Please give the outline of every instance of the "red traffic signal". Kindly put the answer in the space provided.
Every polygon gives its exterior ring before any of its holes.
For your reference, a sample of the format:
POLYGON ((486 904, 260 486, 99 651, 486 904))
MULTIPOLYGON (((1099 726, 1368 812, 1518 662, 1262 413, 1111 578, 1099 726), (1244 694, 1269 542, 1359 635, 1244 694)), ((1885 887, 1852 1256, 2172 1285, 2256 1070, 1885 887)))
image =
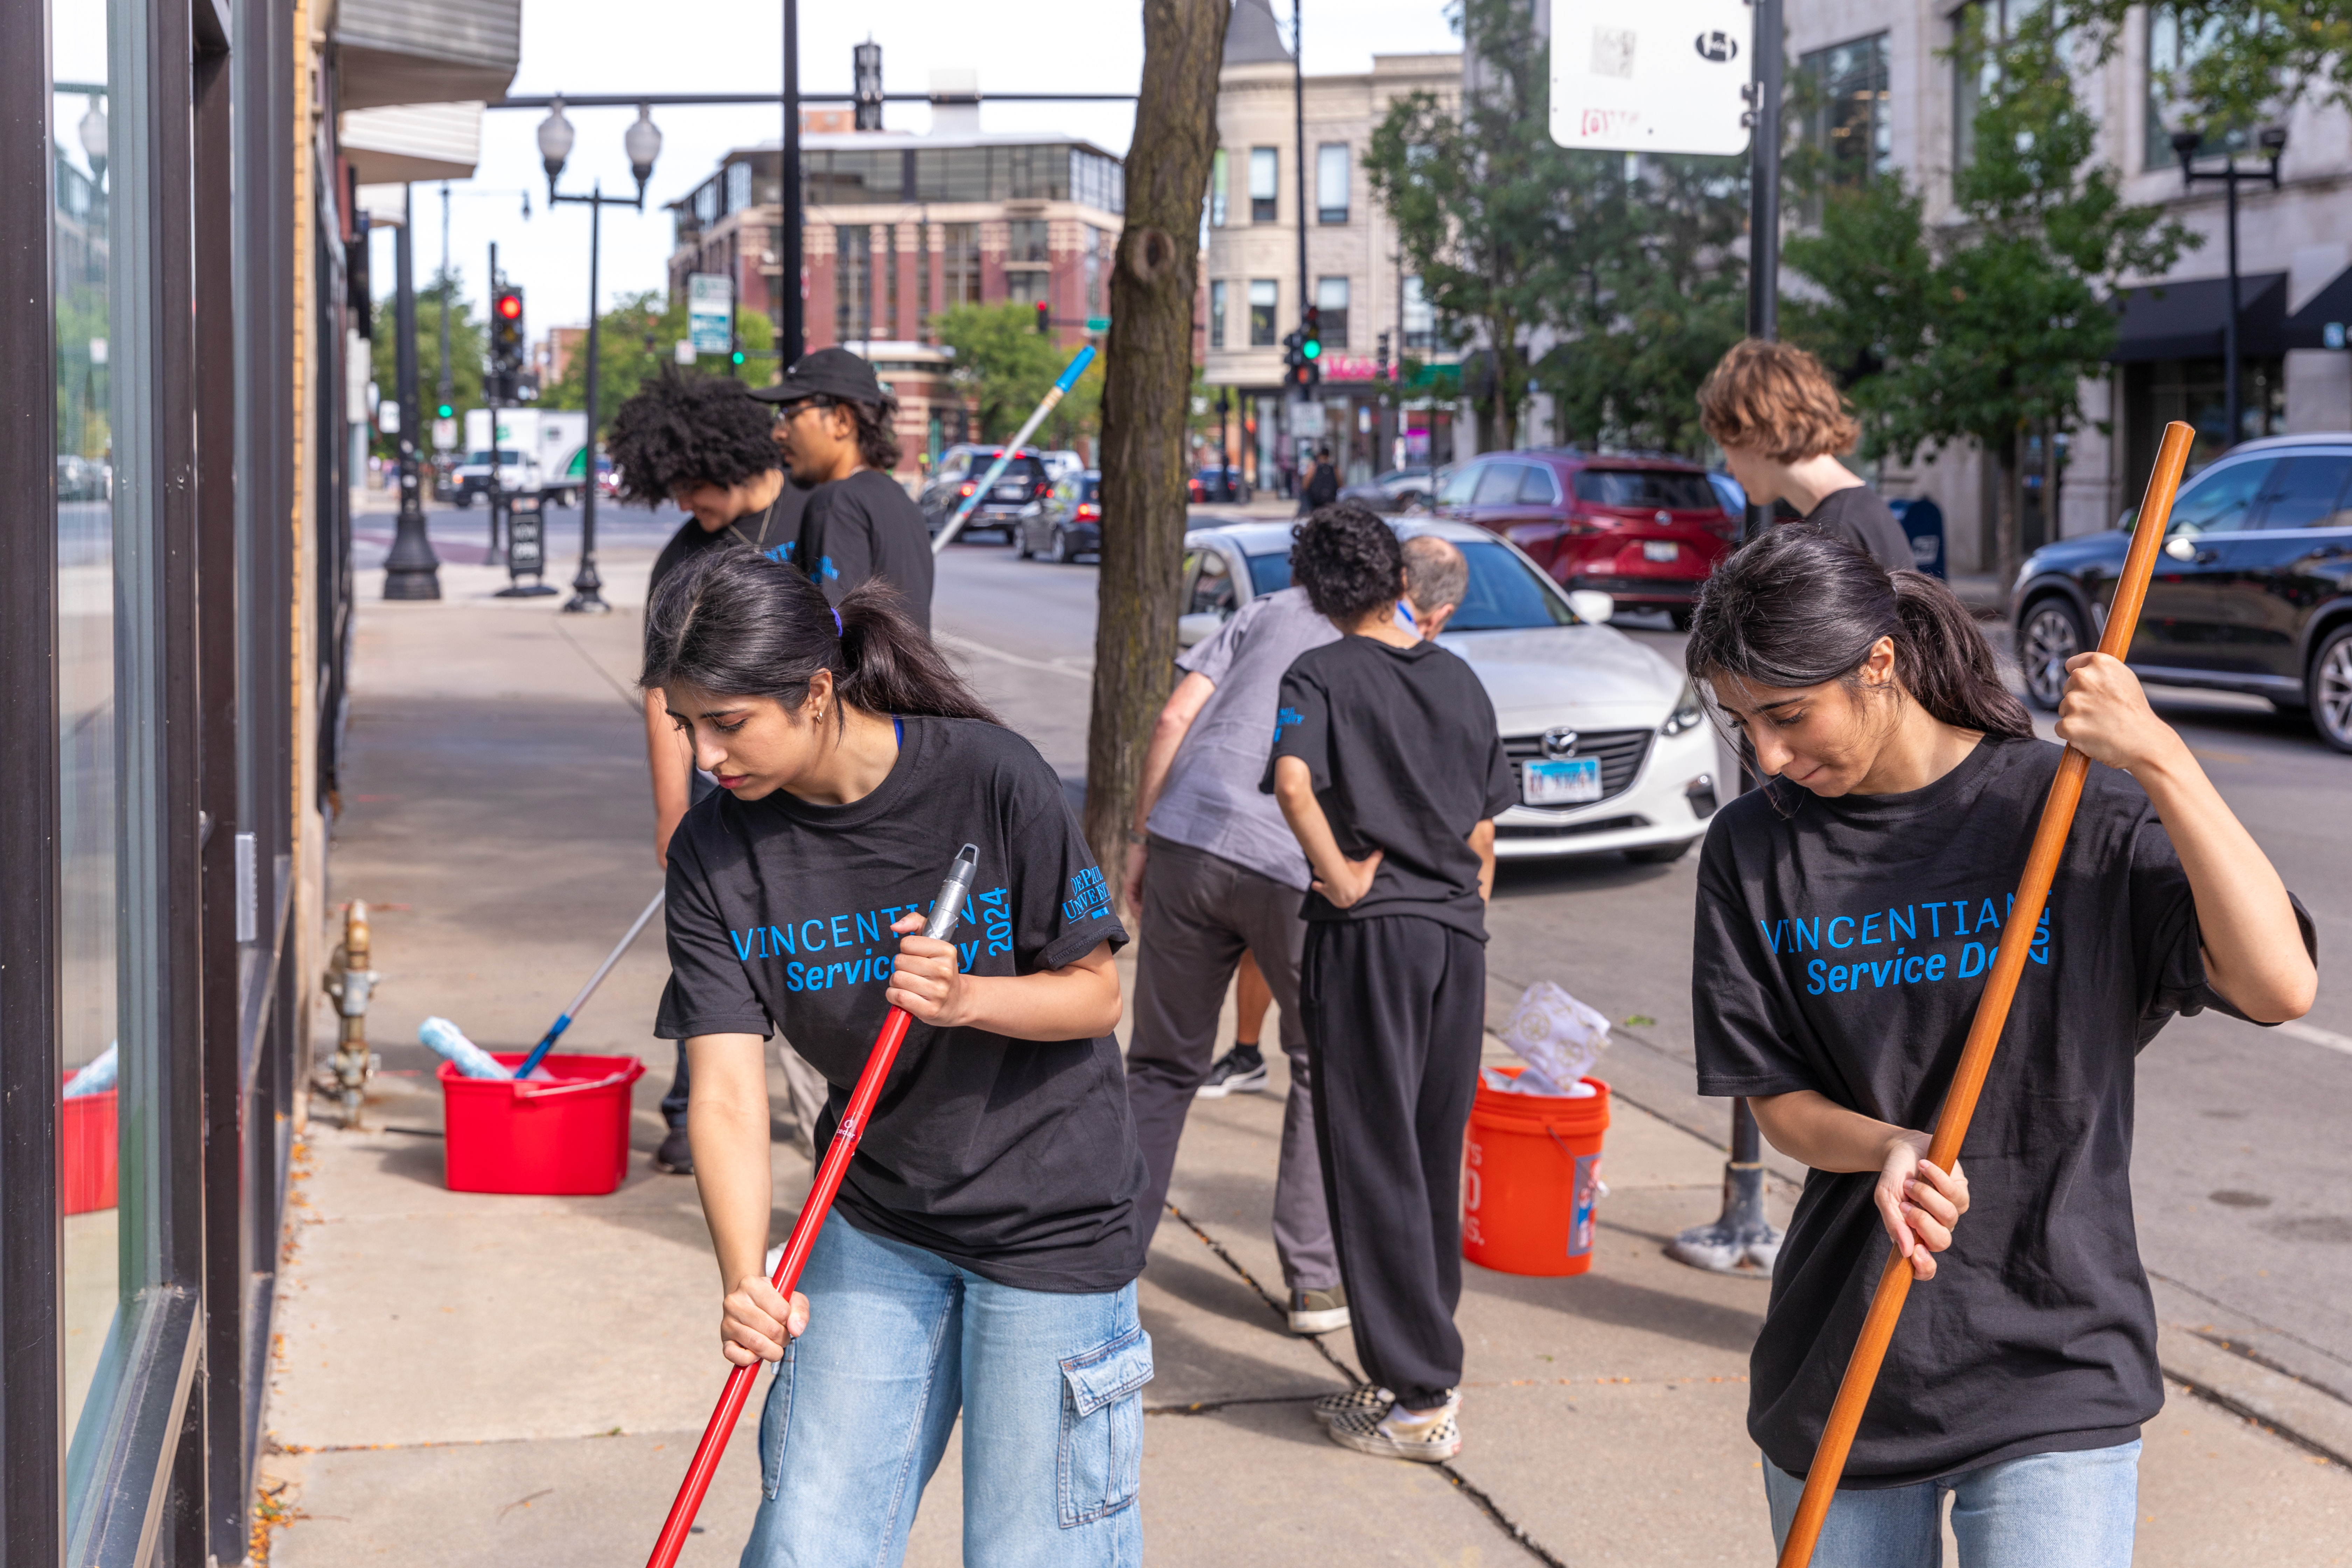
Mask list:
POLYGON ((1034 303, 1035 330, 1041 334, 1050 333, 1051 328, 1050 306, 1048 302, 1041 300, 1034 303))
POLYGON ((523 308, 520 290, 509 289, 499 292, 496 299, 494 308, 496 314, 503 320, 509 321, 520 321, 523 308))

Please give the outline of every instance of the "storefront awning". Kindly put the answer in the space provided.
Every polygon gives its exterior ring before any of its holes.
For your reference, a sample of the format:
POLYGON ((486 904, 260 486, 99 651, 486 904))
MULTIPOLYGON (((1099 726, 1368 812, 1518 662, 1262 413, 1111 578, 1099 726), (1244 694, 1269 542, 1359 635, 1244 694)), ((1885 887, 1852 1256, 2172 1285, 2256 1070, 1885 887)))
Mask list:
POLYGON ((2352 268, 2347 268, 2316 291, 2303 306, 2285 320, 2283 333, 2284 346, 2288 349, 2319 349, 2343 346, 2346 325, 2352 324, 2352 268), (2326 342, 2328 326, 2332 323, 2337 327, 2337 342, 2326 342))
POLYGON ((337 108, 341 110, 503 98, 519 64, 520 0, 340 0, 332 32, 337 50, 337 108))
MULTIPOLYGON (((2114 302, 2120 307, 2120 338, 2109 360, 2124 363, 2164 360, 2211 358, 2222 355, 2229 297, 2229 279, 2222 277, 2177 280, 2119 290, 2114 302)), ((2289 345, 2284 339, 2287 273, 2242 274, 2239 280, 2239 337, 2242 356, 2276 355, 2289 345)))

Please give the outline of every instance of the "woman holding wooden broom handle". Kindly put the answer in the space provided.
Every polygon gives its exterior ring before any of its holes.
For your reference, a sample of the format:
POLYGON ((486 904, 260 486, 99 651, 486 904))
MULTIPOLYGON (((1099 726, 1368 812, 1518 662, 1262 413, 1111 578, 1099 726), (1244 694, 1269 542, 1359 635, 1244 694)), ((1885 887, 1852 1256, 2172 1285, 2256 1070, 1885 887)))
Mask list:
POLYGON ((1939 1561, 1941 1494, 1949 1490, 1962 1568, 2126 1568, 2132 1554, 2139 1428, 2163 1404, 2152 1304, 2135 1242, 2128 1174, 2135 1056, 2172 1016, 2212 1006, 2263 1024, 2299 1017, 2316 988, 2310 923, 2176 733, 2153 714, 2129 669, 2104 653, 2076 657, 2056 728, 2093 765, 1960 1160, 1931 1163, 1927 1131, 1953 1079, 2063 749, 2037 740, 1975 623, 1939 581, 1895 571, 1802 525, 1781 526, 1718 567, 1697 606, 1687 666, 1753 746, 1767 784, 1717 816, 1701 860, 1694 985, 1700 1092, 1748 1097, 1767 1138, 1812 1169, 1790 1226, 1752 1363, 1749 1430, 1761 1447, 1776 1542, 1784 1542, 1891 1244, 1920 1282, 1894 1336, 1811 1559, 1817 1568, 1930 1568, 1939 1561))

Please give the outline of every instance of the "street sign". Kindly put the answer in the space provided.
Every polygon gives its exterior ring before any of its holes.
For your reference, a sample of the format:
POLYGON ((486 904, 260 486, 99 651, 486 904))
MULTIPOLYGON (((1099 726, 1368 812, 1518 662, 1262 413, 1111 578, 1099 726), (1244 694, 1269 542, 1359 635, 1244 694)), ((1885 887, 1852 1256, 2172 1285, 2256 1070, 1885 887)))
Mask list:
POLYGON ((696 358, 696 347, 691 338, 681 338, 675 345, 675 359, 679 365, 693 365, 696 358))
POLYGON ((1092 316, 1086 319, 1085 329, 1088 333, 1097 333, 1107 332, 1110 325, 1110 319, 1107 317, 1092 316))
POLYGON ((1288 408, 1289 433, 1295 437, 1319 437, 1327 434, 1327 423, 1324 405, 1315 402, 1292 403, 1288 408))
POLYGON ((733 348, 733 295, 730 279, 724 275, 697 273, 688 276, 688 339, 696 354, 728 354, 733 348))
POLYGON ((380 431, 387 436, 399 434, 401 422, 401 405, 395 400, 384 400, 377 405, 377 425, 380 431))
POLYGON ((436 450, 447 451, 456 449, 459 443, 458 421, 453 417, 437 418, 434 423, 432 441, 436 450))
POLYGON ((1555 0, 1552 11, 1549 131, 1554 142, 1570 149, 1738 156, 1748 150, 1748 99, 1754 8, 1749 0, 1649 0, 1638 8, 1603 0, 1555 0))

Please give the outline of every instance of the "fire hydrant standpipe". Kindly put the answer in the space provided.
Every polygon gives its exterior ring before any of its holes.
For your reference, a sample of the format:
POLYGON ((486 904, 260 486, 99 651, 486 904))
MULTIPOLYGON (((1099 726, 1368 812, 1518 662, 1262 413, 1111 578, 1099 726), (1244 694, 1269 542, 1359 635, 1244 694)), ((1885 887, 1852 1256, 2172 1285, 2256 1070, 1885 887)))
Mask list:
POLYGON ((365 1021, 373 986, 382 976, 372 968, 370 929, 365 903, 355 900, 347 907, 344 940, 333 955, 323 986, 337 1000, 340 1021, 338 1044, 331 1066, 341 1102, 343 1125, 348 1129, 358 1128, 373 1059, 366 1038, 365 1021))

